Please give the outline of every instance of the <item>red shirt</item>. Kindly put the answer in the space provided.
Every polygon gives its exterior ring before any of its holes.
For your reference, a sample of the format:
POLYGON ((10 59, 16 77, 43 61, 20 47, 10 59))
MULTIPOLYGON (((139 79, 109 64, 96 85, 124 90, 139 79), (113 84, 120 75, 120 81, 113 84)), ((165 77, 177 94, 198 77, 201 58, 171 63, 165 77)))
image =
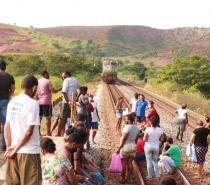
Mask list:
POLYGON ((155 109, 153 108, 155 107, 150 107, 148 110, 147 116, 147 120, 146 127, 150 127, 151 125, 150 118, 154 116, 156 116, 157 113, 155 109))
POLYGON ((91 103, 89 101, 88 104, 86 106, 87 111, 90 116, 93 108, 91 103))
POLYGON ((137 142, 137 147, 136 154, 138 154, 144 152, 144 148, 145 142, 141 139, 139 138, 137 142))

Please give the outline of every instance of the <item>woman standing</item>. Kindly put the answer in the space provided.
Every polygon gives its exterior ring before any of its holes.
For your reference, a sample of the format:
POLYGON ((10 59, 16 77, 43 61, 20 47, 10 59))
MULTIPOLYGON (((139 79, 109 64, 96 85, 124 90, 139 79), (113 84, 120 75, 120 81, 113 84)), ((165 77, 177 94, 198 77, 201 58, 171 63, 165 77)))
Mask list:
POLYGON ((78 182, 73 170, 72 166, 69 161, 67 157, 62 155, 57 155, 53 153, 56 151, 55 144, 51 138, 46 137, 42 139, 40 143, 41 149, 41 151, 44 156, 43 158, 42 156, 42 164, 41 162, 42 170, 42 184, 45 185, 53 184, 54 185, 68 185, 69 183, 69 181, 71 185, 78 185, 78 182))
POLYGON ((118 154, 120 153, 121 160, 123 168, 122 174, 122 178, 119 182, 123 184, 130 183, 130 178, 133 171, 132 161, 133 161, 136 150, 136 144, 138 137, 139 131, 140 131, 138 127, 137 126, 133 124, 134 120, 131 114, 130 114, 125 117, 125 121, 127 125, 124 128, 122 132, 122 136, 120 140, 120 145, 117 151, 115 152, 118 154), (127 177, 126 179, 126 175, 127 173, 127 177))
POLYGON ((121 134, 120 129, 121 129, 121 125, 123 113, 123 106, 122 104, 124 101, 123 97, 120 97, 118 102, 117 102, 115 107, 116 113, 117 121, 115 129, 115 135, 117 134, 121 134))
POLYGON ((162 129, 158 127, 158 125, 155 117, 151 117, 150 119, 151 123, 151 127, 146 128, 145 132, 144 133, 144 138, 145 144, 144 148, 147 164, 147 168, 148 174, 147 178, 150 179, 152 179, 152 164, 153 164, 156 178, 157 177, 158 179, 160 176, 158 164, 159 146, 159 141, 163 142, 164 138, 162 129))
POLYGON ((174 112, 177 113, 178 113, 178 130, 177 134, 176 139, 179 140, 179 136, 180 134, 180 138, 181 142, 185 142, 183 140, 183 133, 186 129, 186 125, 188 125, 188 120, 187 109, 186 111, 187 106, 186 104, 182 104, 181 108, 178 109, 174 112))
POLYGON ((205 159, 206 154, 208 150, 208 146, 209 142, 208 143, 207 139, 210 133, 210 131, 209 129, 204 127, 203 125, 203 121, 199 120, 198 122, 197 120, 197 128, 194 130, 190 140, 190 145, 192 145, 194 143, 196 157, 197 159, 197 176, 194 177, 198 179, 202 178, 202 170, 204 165, 205 159))

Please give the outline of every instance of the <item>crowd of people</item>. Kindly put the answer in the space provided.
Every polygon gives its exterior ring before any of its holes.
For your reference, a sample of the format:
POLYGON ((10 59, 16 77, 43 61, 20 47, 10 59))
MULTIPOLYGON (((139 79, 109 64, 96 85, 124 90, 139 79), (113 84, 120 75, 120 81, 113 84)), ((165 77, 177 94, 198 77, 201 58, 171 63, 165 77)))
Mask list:
MULTIPOLYGON (((7 160, 5 182, 7 184, 44 184, 77 185, 75 184, 86 185, 97 184, 104 180, 99 168, 95 163, 93 158, 84 146, 90 139, 90 131, 92 128, 92 134, 91 143, 96 145, 95 138, 98 128, 98 123, 100 119, 97 108, 97 102, 90 93, 88 95, 88 88, 81 85, 78 81, 71 77, 71 73, 67 71, 62 74, 63 85, 55 90, 50 80, 50 77, 47 71, 42 71, 40 80, 29 74, 24 76, 21 83, 21 90, 20 94, 12 98, 15 90, 15 81, 13 76, 6 72, 6 62, 0 59, 0 118, 2 125, 2 143, 1 148, 5 153, 5 157, 7 160), (60 112, 56 114, 56 118, 52 128, 51 126, 52 110, 52 93, 56 93, 60 91, 64 95, 60 107, 60 112), (56 135, 61 138, 56 145, 50 137, 45 137, 40 140, 41 133, 40 124, 43 118, 46 120, 46 132, 42 135, 51 136, 54 129, 58 126, 56 135), (70 111, 72 103, 72 94, 75 98, 76 110, 77 114, 73 125, 69 125, 70 111), (43 155, 41 158, 40 151, 43 155)), ((116 104, 116 113, 117 121, 114 134, 121 135, 119 146, 115 153, 120 155, 123 167, 121 180, 119 182, 123 184, 132 183, 131 175, 133 171, 132 161, 146 160, 147 164, 147 179, 152 181, 152 167, 154 171, 155 178, 160 178, 160 173, 157 161, 161 161, 168 175, 173 174, 173 168, 179 166, 181 161, 181 152, 179 147, 173 143, 173 138, 165 136, 164 132, 160 127, 160 118, 155 107, 153 101, 146 101, 144 95, 136 93, 130 102, 130 113, 125 116, 125 126, 121 130, 121 125, 124 113, 125 107, 123 107, 124 98, 121 96, 116 104)), ((210 118, 206 116, 206 121, 205 125, 202 121, 197 121, 197 127, 193 132, 190 142, 190 146, 194 145, 197 162, 197 174, 194 178, 203 178, 202 173, 209 142, 208 137, 210 133, 210 118)), ((188 124, 187 107, 185 103, 180 108, 174 112, 178 114, 178 129, 176 139, 183 142, 183 134, 188 124)), ((169 182, 173 183, 173 179, 166 179, 160 182, 163 184, 169 182)))
POLYGON ((87 87, 83 86, 72 77, 70 72, 64 72, 62 75, 63 82, 62 87, 55 89, 51 82, 47 71, 43 71, 39 80, 34 76, 29 74, 24 76, 21 83, 21 93, 11 99, 15 90, 15 82, 14 77, 6 72, 6 62, 0 59, 0 116, 2 124, 2 145, 1 149, 5 152, 4 156, 7 160, 6 169, 5 184, 28 184, 33 185, 44 184, 48 185, 53 184, 65 185, 69 184, 74 185, 78 184, 83 185, 93 185, 103 181, 104 177, 101 175, 99 167, 95 163, 93 158, 89 152, 84 148, 84 144, 89 140, 89 132, 93 128, 92 140, 92 144, 96 144, 94 140, 98 127, 99 115, 97 109, 97 101, 93 99, 93 95, 87 94, 87 87), (63 99, 60 108, 58 119, 58 130, 57 135, 60 139, 56 145, 51 138, 41 136, 40 124, 42 119, 45 118, 46 124, 46 131, 45 136, 52 136, 51 122, 52 114, 52 93, 56 93, 60 91, 63 93, 63 99), (76 119, 72 125, 68 124, 68 129, 65 129, 66 122, 70 115, 70 110, 72 102, 72 95, 74 92, 77 111, 76 119))
MULTIPOLYGON (((160 117, 155 108, 153 101, 146 101, 144 95, 142 94, 135 93, 129 104, 130 112, 125 117, 125 124, 121 124, 123 117, 123 111, 125 110, 123 97, 120 97, 118 102, 116 104, 116 115, 117 119, 116 128, 116 133, 121 135, 119 146, 115 152, 120 155, 123 169, 122 172, 122 178, 118 181, 122 184, 130 183, 130 178, 132 171, 132 161, 146 161, 147 165, 147 179, 152 180, 153 171, 152 168, 154 168, 154 172, 155 178, 160 178, 160 171, 159 167, 162 165, 163 173, 169 175, 174 174, 175 167, 179 167, 181 160, 181 151, 179 147, 173 143, 173 138, 166 135, 160 127, 160 117)), ((195 145, 195 154, 197 158, 197 175, 193 178, 203 178, 202 173, 203 166, 205 161, 205 157, 208 150, 208 145, 209 141, 208 139, 210 132, 210 118, 206 116, 206 122, 204 125, 202 121, 197 121, 197 128, 193 132, 190 142, 190 146, 195 145)), ((177 123, 178 129, 176 139, 183 142, 183 134, 185 131, 188 124, 187 105, 182 103, 181 107, 174 111, 177 116, 177 123)), ((162 183, 166 185, 166 182, 171 180, 167 180, 162 183)))

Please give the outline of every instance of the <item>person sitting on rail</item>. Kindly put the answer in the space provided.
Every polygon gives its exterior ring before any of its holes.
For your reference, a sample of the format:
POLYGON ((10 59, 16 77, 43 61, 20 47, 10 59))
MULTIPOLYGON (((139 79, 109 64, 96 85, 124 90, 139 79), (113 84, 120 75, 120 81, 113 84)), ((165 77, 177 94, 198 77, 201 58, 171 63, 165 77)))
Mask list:
POLYGON ((78 185, 77 177, 75 176, 73 168, 69 160, 66 156, 62 155, 58 155, 54 154, 54 153, 56 149, 55 144, 51 138, 45 137, 40 141, 41 150, 41 154, 42 152, 43 156, 41 160, 42 172, 42 184, 45 185, 53 184, 66 185, 70 183, 72 185, 78 185))
POLYGON ((163 137, 163 130, 157 126, 156 117, 151 117, 150 119, 152 127, 147 127, 144 133, 144 137, 143 139, 145 142, 144 150, 145 152, 147 164, 147 170, 148 174, 147 179, 152 180, 152 166, 153 164, 154 168, 156 178, 159 178, 160 176, 158 164, 159 148, 159 141, 163 142, 164 138, 163 137))
POLYGON ((137 122, 138 122, 142 123, 142 119, 145 118, 145 110, 147 106, 148 108, 148 102, 145 100, 145 96, 143 94, 139 94, 139 99, 137 101, 135 106, 135 110, 137 118, 137 122))
POLYGON ((177 145, 173 144, 173 139, 170 137, 168 137, 166 142, 164 144, 164 149, 163 147, 162 155, 160 155, 160 159, 165 167, 167 171, 167 174, 173 174, 172 166, 173 167, 178 167, 180 165, 181 159, 181 153, 180 149, 177 145), (171 147, 166 151, 166 147, 169 146, 171 147))
POLYGON ((210 134, 210 130, 204 127, 203 125, 203 121, 199 120, 197 122, 197 127, 193 132, 190 141, 190 145, 194 144, 195 152, 197 160, 197 176, 194 177, 198 179, 203 178, 202 175, 202 170, 204 165, 205 159, 206 154, 208 150, 208 146, 210 142, 209 141, 210 134))
POLYGON ((143 139, 144 135, 144 133, 140 131, 139 135, 137 136, 139 137, 137 143, 136 156, 135 154, 134 160, 137 161, 141 161, 146 159, 145 155, 144 148, 145 143, 143 139))
POLYGON ((121 134, 121 127, 123 112, 123 105, 122 105, 124 101, 124 98, 122 97, 120 97, 118 102, 116 104, 115 108, 116 112, 117 122, 115 128, 115 135, 117 134, 121 134))
POLYGON ((135 97, 131 99, 129 104, 132 115, 132 116, 135 122, 136 114, 135 108, 136 104, 136 103, 138 99, 138 93, 135 93, 134 96, 135 97))
POLYGON ((165 178, 161 180, 160 185, 177 185, 177 183, 175 179, 171 177, 165 177, 165 178))
POLYGON ((205 117, 206 124, 205 122, 204 127, 210 129, 210 117, 205 117))
POLYGON ((186 111, 187 106, 186 104, 182 104, 181 108, 178 109, 174 112, 177 113, 178 113, 178 130, 177 134, 176 139, 179 140, 179 136, 180 134, 180 138, 181 142, 185 142, 183 140, 183 133, 186 129, 186 125, 188 125, 188 120, 187 109, 186 111))
MULTIPOLYGON (((67 135, 57 142, 55 154, 58 154, 66 156, 69 160, 70 162, 72 158, 72 154, 76 152, 78 148, 82 146, 84 141, 87 137, 87 132, 83 129, 77 129, 73 127, 68 129, 67 129, 66 133, 70 135, 67 135)), ((86 179, 87 178, 91 180, 93 180, 92 176, 91 176, 88 174, 87 174, 83 176, 79 176, 78 179, 79 182, 84 183, 84 182, 86 179)), ((88 184, 86 183, 88 185, 93 183, 88 182, 88 184)), ((70 164, 74 167, 73 163, 70 164)))
MULTIPOLYGON (((94 177, 89 180, 93 183, 96 184, 99 182, 102 182, 104 179, 102 175, 100 173, 97 166, 92 162, 86 158, 83 154, 84 150, 84 145, 87 141, 88 138, 86 137, 83 141, 83 145, 79 148, 77 148, 77 151, 75 153, 71 154, 71 162, 77 174, 84 176, 86 176, 88 174, 92 177, 94 177)), ((71 132, 76 128, 71 128, 73 129, 69 130, 69 134, 71 134, 71 132)), ((85 127, 82 128, 85 129, 85 127)))
POLYGON ((156 116, 157 112, 155 108, 154 107, 154 102, 153 101, 149 101, 148 106, 148 108, 146 116, 146 127, 151 127, 151 125, 150 118, 154 116, 156 116))
POLYGON ((138 139, 139 129, 136 125, 133 124, 134 120, 131 114, 125 116, 125 120, 127 124, 122 131, 122 135, 120 141, 120 145, 116 152, 118 155, 120 152, 120 156, 122 163, 123 169, 122 174, 122 178, 119 182, 123 184, 131 183, 130 182, 130 178, 133 171, 133 167, 132 163, 136 152, 136 143, 138 139), (126 177, 127 174, 127 179, 126 177))

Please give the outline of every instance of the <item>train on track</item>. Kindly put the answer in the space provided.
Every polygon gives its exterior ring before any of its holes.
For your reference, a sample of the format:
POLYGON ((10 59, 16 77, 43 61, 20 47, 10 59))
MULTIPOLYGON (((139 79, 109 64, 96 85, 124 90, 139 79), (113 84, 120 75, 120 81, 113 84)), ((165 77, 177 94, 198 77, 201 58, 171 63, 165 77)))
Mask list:
POLYGON ((117 80, 117 76, 118 62, 116 61, 107 60, 103 61, 103 70, 101 76, 102 76, 102 80, 107 83, 115 83, 117 80))

